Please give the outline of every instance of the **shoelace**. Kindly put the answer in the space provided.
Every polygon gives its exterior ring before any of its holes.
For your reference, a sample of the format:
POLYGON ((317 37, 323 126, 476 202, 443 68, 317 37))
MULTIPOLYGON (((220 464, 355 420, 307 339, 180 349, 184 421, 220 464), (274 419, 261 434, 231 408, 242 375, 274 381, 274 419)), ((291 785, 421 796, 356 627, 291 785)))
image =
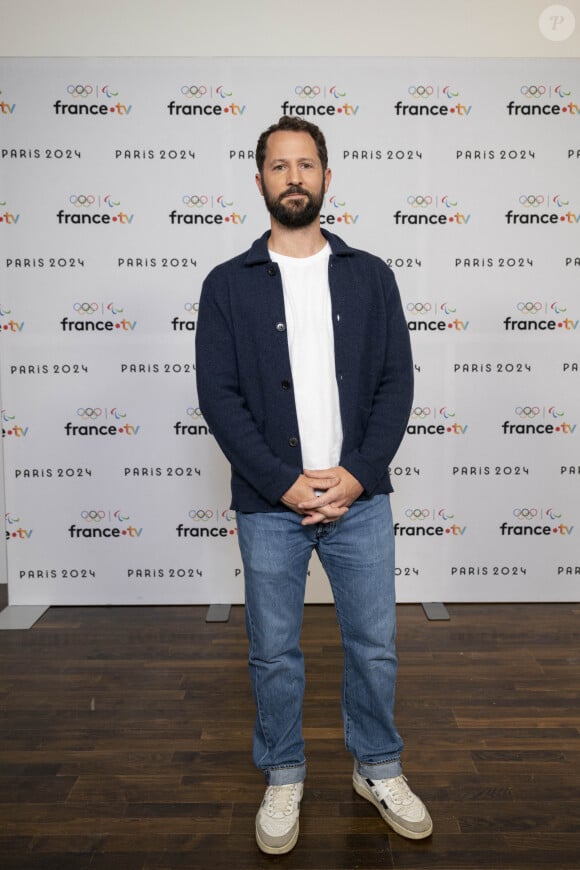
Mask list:
POLYGON ((410 804, 414 801, 414 796, 407 784, 406 778, 403 774, 399 776, 388 780, 378 780, 374 781, 375 786, 379 792, 383 791, 394 804, 406 806, 410 804))
POLYGON ((264 800, 266 812, 271 818, 281 818, 289 814, 293 811, 296 801, 296 786, 294 785, 290 791, 287 786, 270 786, 267 788, 264 800))

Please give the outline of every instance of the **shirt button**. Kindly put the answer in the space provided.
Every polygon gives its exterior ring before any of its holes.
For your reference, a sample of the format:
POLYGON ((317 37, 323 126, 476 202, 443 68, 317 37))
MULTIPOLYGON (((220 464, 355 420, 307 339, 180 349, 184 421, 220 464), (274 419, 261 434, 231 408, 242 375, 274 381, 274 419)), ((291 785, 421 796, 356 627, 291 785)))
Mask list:
POLYGON ((294 436, 290 437, 288 442, 291 447, 296 447, 298 444, 298 438, 294 436))
POLYGON ((270 265, 267 270, 267 274, 272 277, 276 275, 276 268, 274 265, 270 265))
POLYGON ((280 322, 276 324, 276 330, 280 332, 284 332, 286 329, 286 325, 282 322, 280 322))
POLYGON ((290 389, 290 381, 286 380, 281 381, 281 385, 282 389, 286 391, 290 389))

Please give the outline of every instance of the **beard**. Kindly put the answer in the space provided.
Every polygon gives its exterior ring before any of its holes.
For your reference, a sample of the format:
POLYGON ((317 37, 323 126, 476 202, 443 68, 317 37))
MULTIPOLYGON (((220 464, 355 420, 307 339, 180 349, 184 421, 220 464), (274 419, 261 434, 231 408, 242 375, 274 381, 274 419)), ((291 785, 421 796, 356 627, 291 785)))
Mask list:
POLYGON ((307 226, 314 222, 319 215, 321 210, 325 192, 323 181, 318 195, 313 194, 298 185, 289 188, 277 198, 271 196, 262 177, 262 187, 266 206, 272 217, 282 225, 289 228, 299 228, 307 226), (288 199, 289 195, 298 193, 303 195, 305 200, 288 199))

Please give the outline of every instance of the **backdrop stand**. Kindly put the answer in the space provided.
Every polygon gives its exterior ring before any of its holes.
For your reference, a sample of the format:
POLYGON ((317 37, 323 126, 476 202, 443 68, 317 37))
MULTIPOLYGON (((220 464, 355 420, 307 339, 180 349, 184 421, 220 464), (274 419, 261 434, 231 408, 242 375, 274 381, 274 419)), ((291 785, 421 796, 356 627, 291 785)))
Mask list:
POLYGON ((426 603, 421 603, 426 616, 429 621, 441 621, 450 620, 450 616, 444 604, 440 602, 430 602, 426 603))
POLYGON ((0 614, 0 630, 26 630, 31 628, 49 608, 47 605, 13 605, 5 608, 0 614))
POLYGON ((228 622, 231 608, 231 604, 213 604, 208 606, 205 622, 228 622))

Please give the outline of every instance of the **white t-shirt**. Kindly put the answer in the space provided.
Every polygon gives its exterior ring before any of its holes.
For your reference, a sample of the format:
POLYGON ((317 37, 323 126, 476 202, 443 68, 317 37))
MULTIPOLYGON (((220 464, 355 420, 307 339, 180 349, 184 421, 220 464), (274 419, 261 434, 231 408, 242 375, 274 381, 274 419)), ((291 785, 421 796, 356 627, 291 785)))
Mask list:
POLYGON ((270 250, 270 256, 280 267, 284 294, 285 314, 293 384, 300 436, 303 467, 307 469, 323 469, 338 466, 342 445, 342 429, 335 366, 331 302, 328 276, 329 244, 314 256, 303 258, 288 257, 270 250))

